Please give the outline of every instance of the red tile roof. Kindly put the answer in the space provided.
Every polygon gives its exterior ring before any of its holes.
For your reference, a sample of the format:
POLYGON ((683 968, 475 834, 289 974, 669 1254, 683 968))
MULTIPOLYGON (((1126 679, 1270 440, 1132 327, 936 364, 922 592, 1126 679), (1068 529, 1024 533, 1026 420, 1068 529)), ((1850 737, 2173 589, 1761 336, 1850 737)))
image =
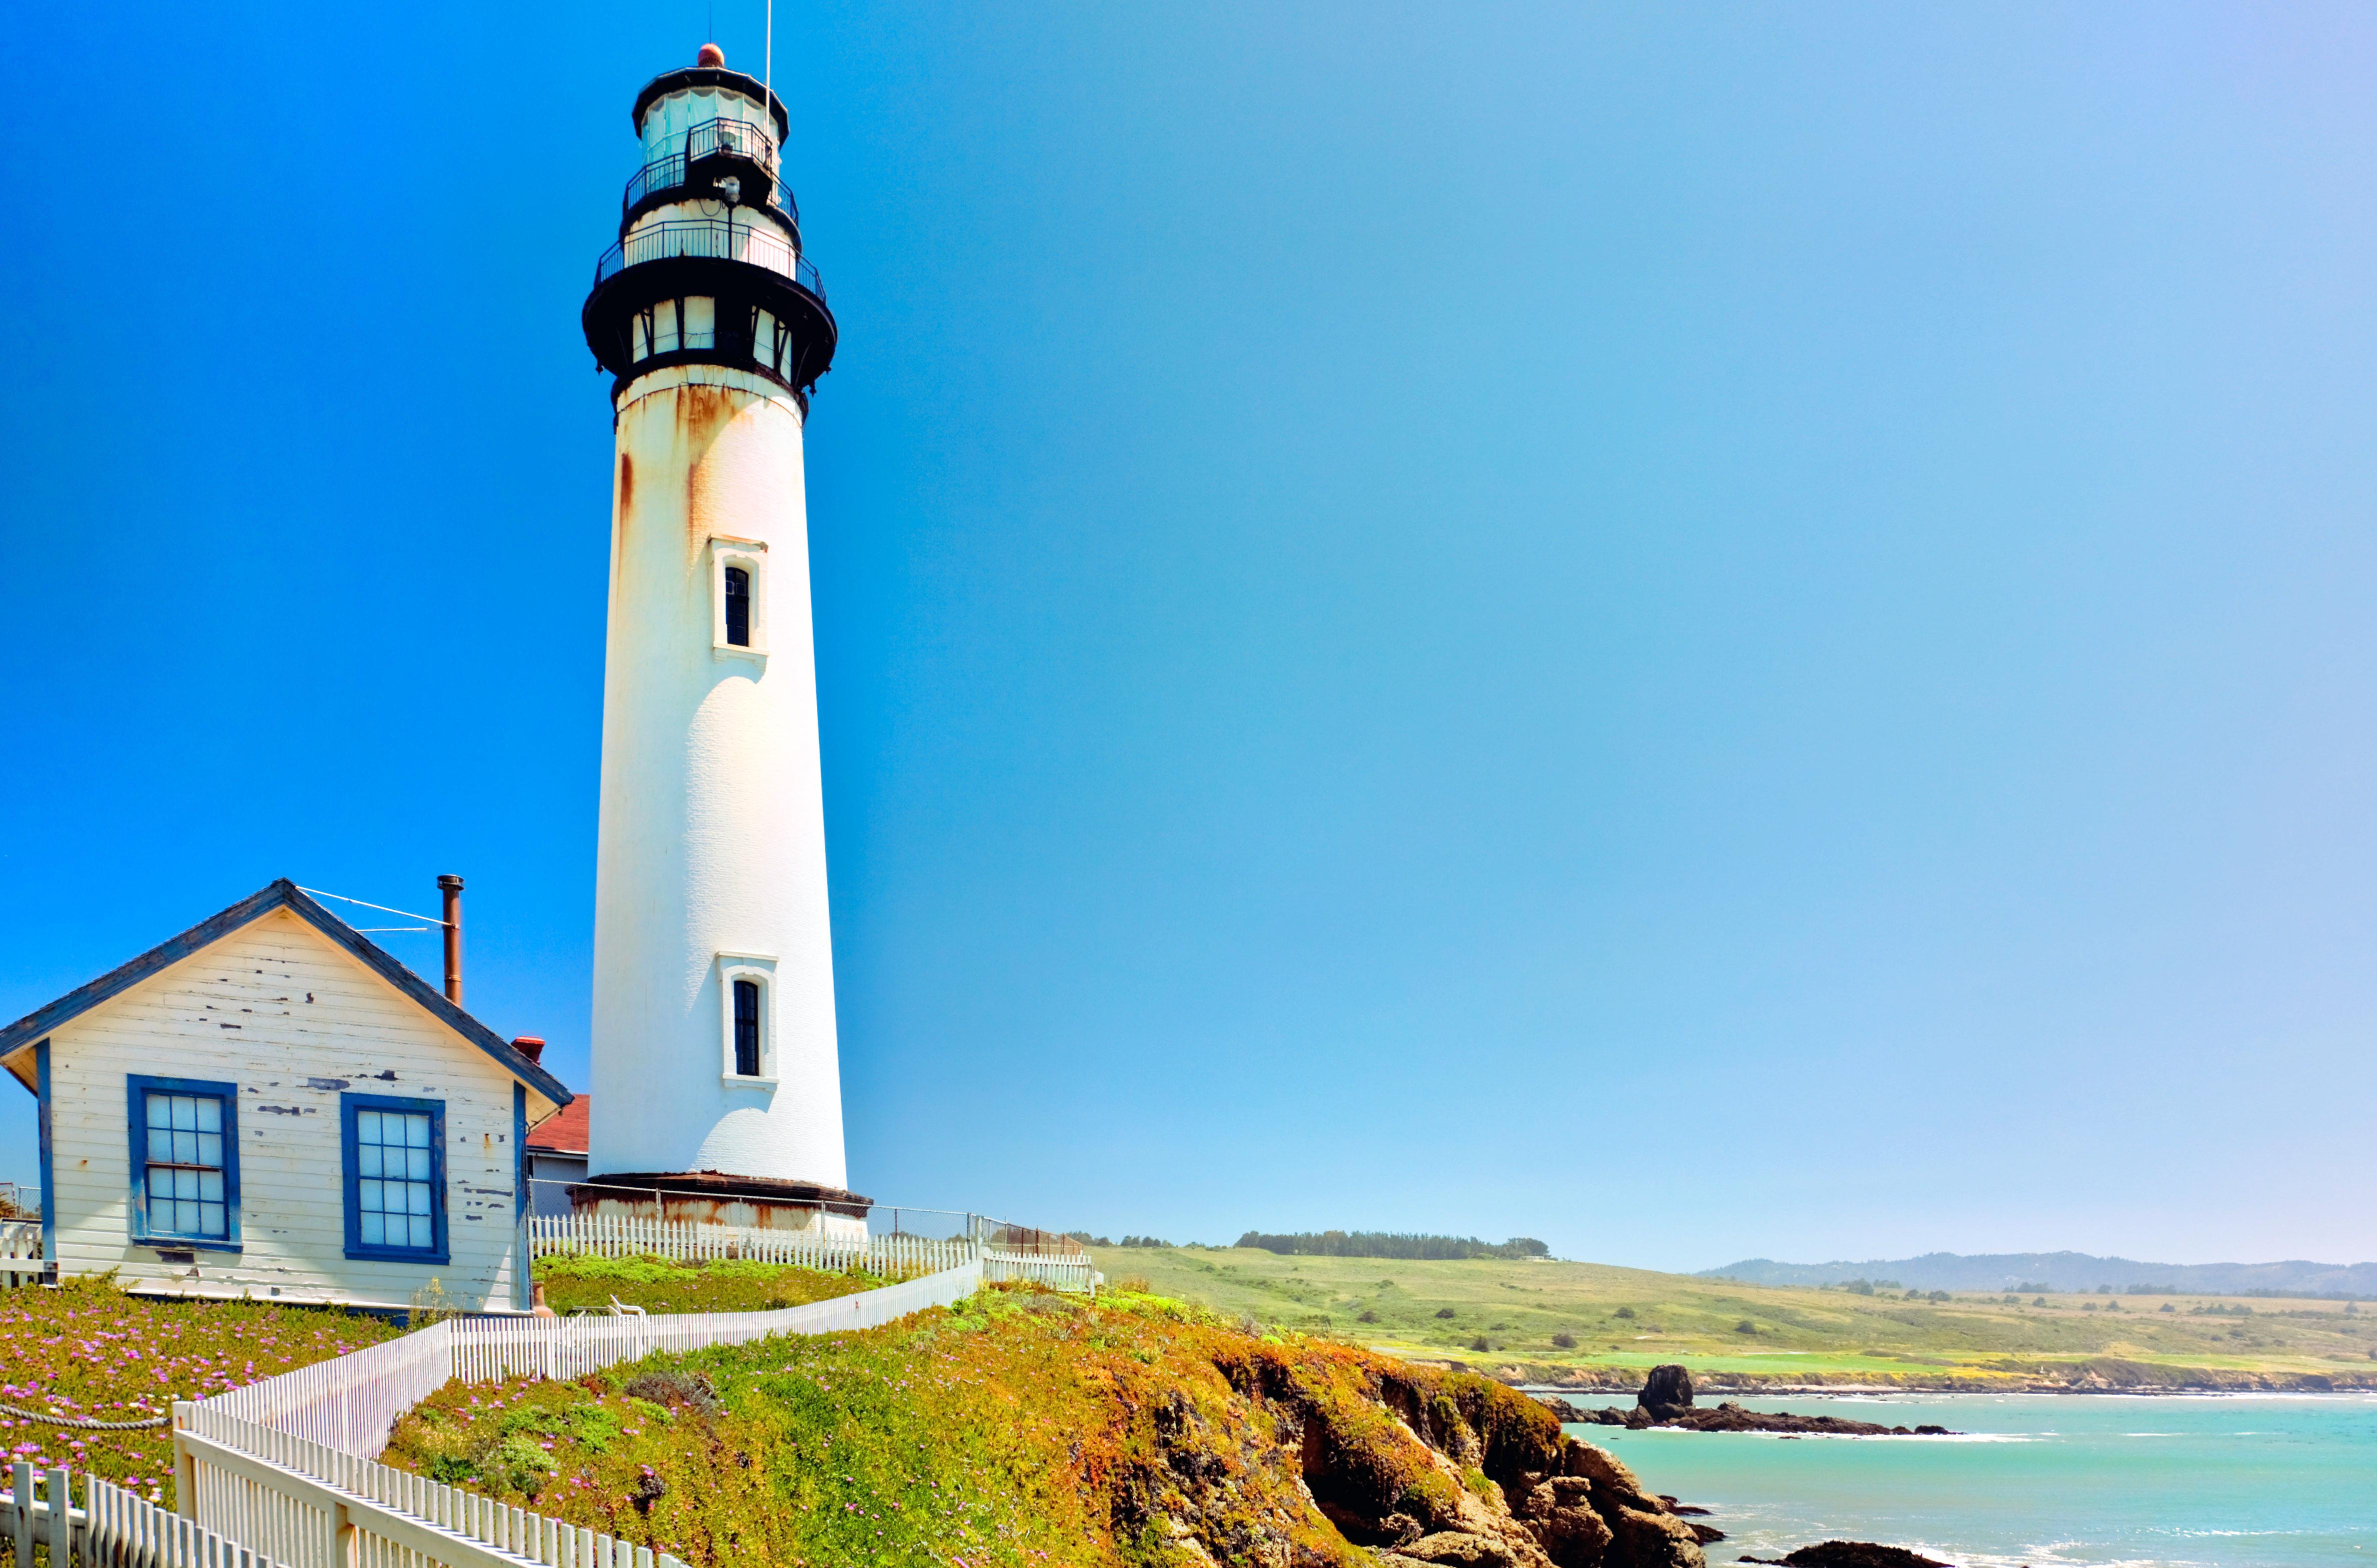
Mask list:
POLYGON ((557 1113, 530 1131, 527 1141, 530 1149, 556 1153, 583 1154, 587 1152, 591 1095, 581 1093, 557 1113))

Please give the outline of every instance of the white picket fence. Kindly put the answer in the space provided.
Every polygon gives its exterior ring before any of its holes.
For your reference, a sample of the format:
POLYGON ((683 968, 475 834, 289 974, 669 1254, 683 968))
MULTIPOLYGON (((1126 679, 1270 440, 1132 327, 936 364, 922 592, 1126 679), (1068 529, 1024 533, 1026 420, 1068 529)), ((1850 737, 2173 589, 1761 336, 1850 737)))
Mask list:
POLYGON ((0 1220, 0 1290, 38 1284, 46 1276, 41 1221, 0 1220))
POLYGON ((560 1568, 684 1568, 680 1559, 567 1523, 197 1405, 176 1404, 177 1482, 197 1521, 232 1538, 254 1545, 290 1568, 516 1568, 524 1562, 560 1568))
POLYGON ((532 1256, 587 1255, 609 1258, 651 1256, 685 1262, 740 1259, 832 1272, 864 1270, 897 1278, 945 1270, 973 1260, 981 1251, 971 1238, 936 1239, 897 1233, 839 1237, 806 1230, 788 1231, 629 1217, 572 1215, 532 1217, 529 1225, 532 1256))
MULTIPOLYGON (((624 1218, 533 1217, 532 1253, 756 1260, 838 1272, 864 1270, 902 1280, 872 1290, 773 1311, 566 1318, 472 1317, 446 1320, 400 1338, 173 1409, 178 1515, 102 1479, 85 1476, 86 1507, 73 1508, 69 1473, 57 1468, 38 1482, 29 1463, 14 1466, 15 1487, 0 1495, 0 1538, 19 1568, 30 1568, 37 1546, 54 1568, 685 1568, 675 1559, 376 1462, 401 1416, 449 1382, 530 1376, 567 1380, 656 1353, 880 1326, 928 1307, 952 1305, 988 1282, 1032 1280, 1057 1290, 1094 1291, 1099 1280, 1086 1254, 1063 1243, 1019 1246, 895 1234, 850 1239, 624 1218)), ((0 1287, 42 1279, 39 1222, 0 1224, 0 1287)))
POLYGON ((1060 1292, 1088 1293, 1093 1296, 1102 1278, 1087 1254, 985 1246, 982 1251, 985 1281, 990 1284, 1031 1280, 1060 1292))
POLYGON ((84 1476, 85 1507, 72 1506, 73 1476, 63 1466, 42 1473, 38 1491, 33 1466, 20 1460, 13 1466, 12 1488, 0 1493, 0 1545, 12 1553, 16 1568, 30 1568, 37 1546, 45 1552, 49 1568, 66 1568, 77 1563, 95 1568, 273 1568, 271 1559, 200 1527, 195 1520, 161 1508, 102 1478, 84 1476))
POLYGON ((401 1415, 452 1378, 483 1381, 522 1375, 568 1379, 652 1354, 755 1341, 778 1334, 817 1334, 882 1326, 927 1307, 952 1305, 981 1287, 985 1263, 975 1260, 923 1277, 841 1298, 771 1311, 549 1319, 466 1318, 445 1321, 397 1340, 174 1409, 177 1491, 199 1526, 293 1568, 511 1568, 525 1562, 562 1568, 684 1568, 673 1558, 376 1462, 401 1415))

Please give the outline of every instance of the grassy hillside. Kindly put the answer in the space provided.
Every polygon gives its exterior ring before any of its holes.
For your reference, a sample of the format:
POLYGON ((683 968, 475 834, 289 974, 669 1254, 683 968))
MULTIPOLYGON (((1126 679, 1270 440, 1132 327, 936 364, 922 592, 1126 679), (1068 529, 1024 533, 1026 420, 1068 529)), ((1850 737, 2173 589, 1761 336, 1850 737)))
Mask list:
POLYGON ((2216 1384, 2323 1377, 2339 1385, 2377 1386, 2377 1313, 2330 1301, 2152 1296, 1957 1297, 1942 1301, 1789 1287, 1764 1287, 1583 1263, 1489 1260, 1447 1262, 1296 1257, 1236 1249, 1094 1248, 1097 1264, 1112 1281, 1144 1280, 1153 1290, 1272 1324, 1349 1337, 1402 1355, 1517 1371, 1534 1379, 1631 1385, 1650 1364, 1680 1360, 1697 1371, 1763 1382, 1866 1382, 1924 1385, 2070 1382, 2093 1371, 2117 1383, 2196 1382, 2216 1384))
POLYGON ((582 1256, 555 1256, 537 1261, 533 1276, 547 1288, 547 1304, 559 1314, 607 1311, 614 1300, 660 1313, 711 1312, 777 1310, 878 1287, 891 1281, 866 1273, 825 1273, 760 1262, 726 1260, 684 1263, 651 1257, 615 1259, 582 1256))
POLYGON ((1248 1335, 1200 1310, 1149 1296, 1111 1293, 1095 1304, 1016 1287, 992 1287, 952 1310, 931 1310, 882 1328, 663 1355, 574 1381, 451 1384, 404 1418, 384 1459, 677 1555, 692 1563, 865 1564, 874 1568, 1702 1568, 1693 1530, 1609 1455, 1566 1438, 1544 1406, 1485 1378, 1391 1361, 1324 1338, 1248 1335))

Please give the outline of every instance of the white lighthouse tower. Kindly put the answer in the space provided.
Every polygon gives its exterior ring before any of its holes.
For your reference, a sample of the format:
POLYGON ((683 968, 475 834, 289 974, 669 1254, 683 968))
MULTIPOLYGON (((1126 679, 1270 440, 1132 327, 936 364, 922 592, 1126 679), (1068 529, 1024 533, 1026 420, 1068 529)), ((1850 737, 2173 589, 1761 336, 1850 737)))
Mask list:
POLYGON ((786 112, 768 90, 706 44, 695 67, 664 73, 639 92, 632 111, 643 159, 624 197, 619 242, 601 260, 581 317, 588 344, 613 381, 615 433, 595 936, 590 1180, 571 1194, 579 1210, 843 1231, 861 1223, 866 1203, 846 1191, 807 567, 803 429, 814 381, 829 368, 838 335, 779 170, 786 112))

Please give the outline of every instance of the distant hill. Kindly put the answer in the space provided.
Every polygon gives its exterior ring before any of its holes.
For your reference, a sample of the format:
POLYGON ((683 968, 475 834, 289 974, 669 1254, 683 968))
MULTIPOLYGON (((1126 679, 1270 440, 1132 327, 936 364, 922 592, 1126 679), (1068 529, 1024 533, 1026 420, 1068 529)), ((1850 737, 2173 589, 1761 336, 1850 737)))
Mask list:
POLYGON ((1487 1243, 1476 1239, 1427 1234, 1328 1231, 1320 1233, 1261 1233, 1249 1230, 1234 1244, 1239 1249, 1259 1249, 1279 1254, 1383 1259, 1434 1260, 1547 1258, 1548 1246, 1538 1239, 1514 1238, 1503 1243, 1487 1243))
POLYGON ((2141 1286, 2192 1293, 2234 1295, 2258 1293, 2377 1297, 2377 1262, 2347 1265, 2295 1261, 2258 1263, 2168 1264, 2061 1251, 2048 1253, 1961 1255, 1941 1251, 1909 1259, 1798 1264, 1753 1258, 1700 1273, 1699 1278, 1728 1278, 1765 1285, 1814 1286, 1864 1280, 1924 1290, 1998 1292, 2042 1288, 2060 1292, 2094 1291, 2108 1285, 2120 1291, 2141 1286))

